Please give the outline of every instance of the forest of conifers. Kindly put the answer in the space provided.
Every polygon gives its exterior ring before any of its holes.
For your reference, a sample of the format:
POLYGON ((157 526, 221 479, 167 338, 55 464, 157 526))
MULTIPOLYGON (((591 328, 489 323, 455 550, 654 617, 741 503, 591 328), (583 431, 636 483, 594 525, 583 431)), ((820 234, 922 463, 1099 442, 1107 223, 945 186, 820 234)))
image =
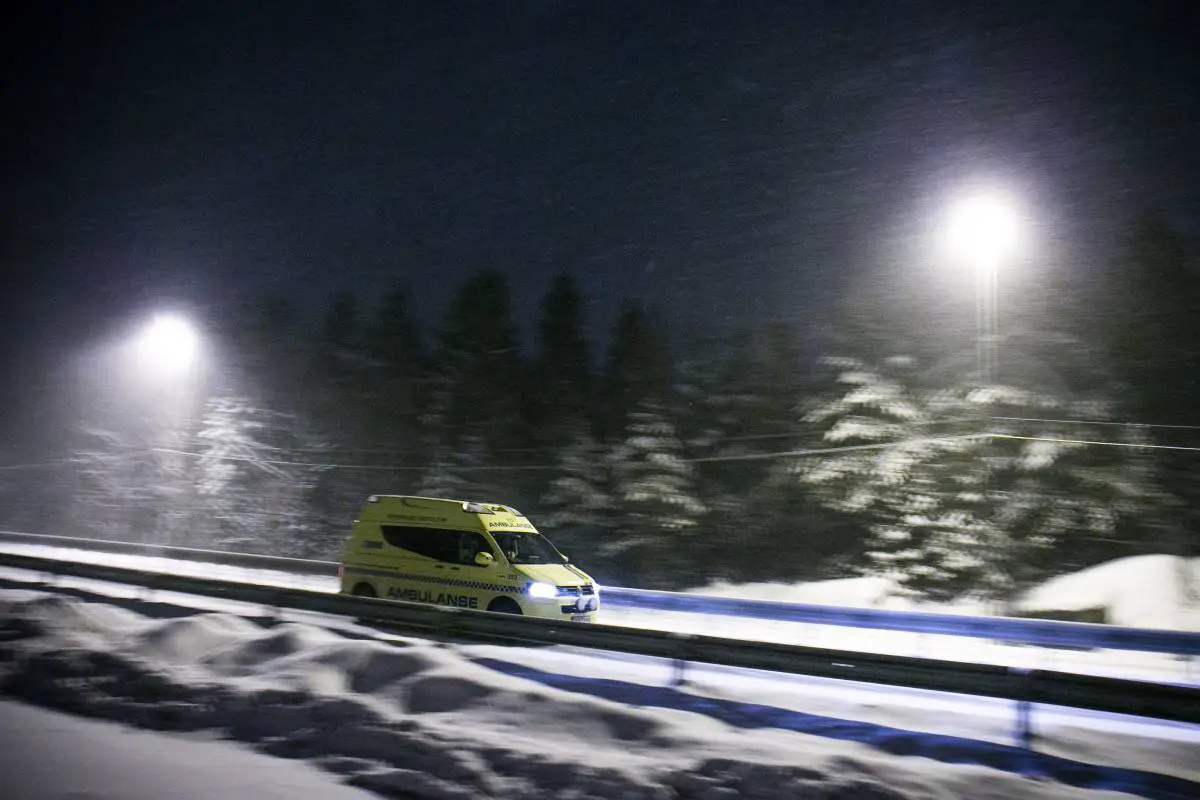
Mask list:
POLYGON ((676 589, 719 579, 742 581, 818 579, 864 574, 895 577, 903 591, 935 600, 970 595, 1004 600, 1043 578, 1121 556, 1155 552, 1191 554, 1196 544, 1196 413, 1198 281, 1177 236, 1156 217, 1146 217, 1108 264, 1065 280, 1047 268, 1040 281, 1002 291, 994 373, 980 370, 972 298, 935 298, 894 274, 856 283, 818 320, 767 320, 749 328, 685 340, 637 302, 626 302, 613 329, 591 337, 579 284, 565 271, 543 294, 531 343, 519 342, 506 275, 485 269, 459 288, 432 330, 418 329, 402 281, 384 299, 340 296, 315 320, 274 298, 231 312, 211 330, 213 364, 182 397, 162 393, 135 401, 104 380, 90 393, 52 466, 1 474, 8 525, 28 530, 335 559, 357 509, 371 493, 412 494, 501 502, 522 510, 562 549, 606 584, 676 589))

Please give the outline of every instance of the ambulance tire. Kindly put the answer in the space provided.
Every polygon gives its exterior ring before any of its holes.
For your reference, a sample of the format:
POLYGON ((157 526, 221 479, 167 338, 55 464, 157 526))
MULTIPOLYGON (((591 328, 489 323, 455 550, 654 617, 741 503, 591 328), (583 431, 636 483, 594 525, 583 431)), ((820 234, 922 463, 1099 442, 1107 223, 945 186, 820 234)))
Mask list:
POLYGON ((353 589, 351 594, 355 596, 366 597, 372 598, 377 597, 377 593, 371 585, 367 583, 358 583, 353 589))
POLYGON ((487 610, 493 612, 520 615, 523 613, 519 605, 510 598, 502 597, 494 600, 488 605, 487 610))

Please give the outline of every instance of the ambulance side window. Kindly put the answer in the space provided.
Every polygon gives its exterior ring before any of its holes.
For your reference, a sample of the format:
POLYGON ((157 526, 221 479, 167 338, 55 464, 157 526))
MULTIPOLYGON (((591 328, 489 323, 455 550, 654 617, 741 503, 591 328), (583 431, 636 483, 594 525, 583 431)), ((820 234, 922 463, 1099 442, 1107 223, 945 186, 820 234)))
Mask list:
POLYGON ((441 561, 457 561, 457 540, 459 532, 432 528, 422 528, 384 525, 381 529, 385 541, 391 546, 403 549, 419 555, 441 561))
POLYGON ((477 553, 484 552, 494 555, 490 546, 482 534, 464 531, 458 544, 458 562, 465 565, 475 566, 474 558, 477 553))

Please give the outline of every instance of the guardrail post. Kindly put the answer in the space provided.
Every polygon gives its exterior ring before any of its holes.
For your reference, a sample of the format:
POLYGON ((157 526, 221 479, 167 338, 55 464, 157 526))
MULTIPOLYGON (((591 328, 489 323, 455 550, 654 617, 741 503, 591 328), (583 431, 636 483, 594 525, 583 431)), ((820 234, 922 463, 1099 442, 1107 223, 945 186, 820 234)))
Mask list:
POLYGON ((1016 727, 1015 736, 1017 745, 1027 750, 1032 749, 1034 736, 1032 725, 1032 705, 1031 701, 1033 674, 1030 669, 1022 667, 1010 667, 1008 672, 1016 677, 1015 685, 1016 693, 1016 727))
POLYGON ((684 685, 685 679, 686 661, 681 658, 675 658, 672 662, 672 674, 670 686, 677 687, 684 685))
POLYGON ((1031 749, 1033 742, 1032 719, 1032 704, 1028 698, 1020 698, 1017 703, 1017 732, 1018 744, 1026 749, 1031 749))
POLYGON ((668 635, 672 643, 671 650, 673 654, 671 659, 672 667, 672 673, 669 685, 673 687, 679 687, 685 684, 686 658, 690 650, 688 643, 692 638, 690 634, 670 633, 668 635))

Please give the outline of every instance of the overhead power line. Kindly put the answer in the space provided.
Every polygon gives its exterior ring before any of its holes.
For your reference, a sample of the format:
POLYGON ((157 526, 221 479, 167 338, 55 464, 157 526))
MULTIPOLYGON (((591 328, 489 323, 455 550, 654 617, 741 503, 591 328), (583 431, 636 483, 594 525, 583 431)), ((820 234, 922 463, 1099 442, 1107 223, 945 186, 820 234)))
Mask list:
POLYGON ((702 457, 680 460, 688 463, 702 463, 736 461, 767 460, 782 458, 817 456, 856 451, 873 450, 908 446, 927 443, 984 438, 990 434, 977 434, 937 437, 925 437, 886 442, 836 447, 816 448, 775 453, 749 454, 702 457))
POLYGON ((1052 443, 1119 447, 1133 449, 1146 449, 1200 452, 1200 447, 1190 446, 1144 444, 1121 442, 1112 442, 1093 440, 1085 440, 1049 437, 1038 437, 1002 434, 983 434, 992 438, 1028 441, 1036 441, 1052 443))
POLYGON ((1009 421, 1032 422, 1059 424, 1073 424, 1120 427, 1154 428, 1159 429, 1195 430, 1200 430, 1200 425, 1143 423, 1123 421, 1111 421, 1068 419, 1038 418, 1003 416, 990 416, 986 419, 1009 421))

